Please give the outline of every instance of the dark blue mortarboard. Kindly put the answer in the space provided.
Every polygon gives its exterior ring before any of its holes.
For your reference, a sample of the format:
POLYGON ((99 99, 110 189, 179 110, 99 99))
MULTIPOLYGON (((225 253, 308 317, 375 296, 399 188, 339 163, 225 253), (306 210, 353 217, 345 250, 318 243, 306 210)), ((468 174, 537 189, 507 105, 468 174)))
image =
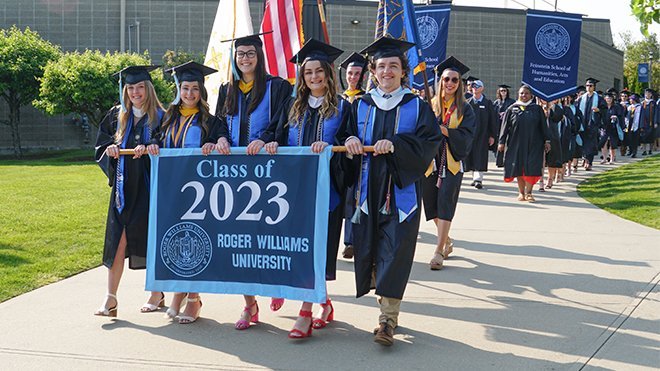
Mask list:
POLYGON ((359 53, 375 59, 394 57, 399 57, 404 55, 408 50, 416 44, 407 41, 390 38, 386 36, 382 36, 360 51, 359 53))
POLYGON ((471 69, 465 65, 453 56, 450 56, 443 61, 434 68, 435 72, 439 75, 443 73, 447 69, 449 69, 459 73, 460 76, 468 72, 471 69))
POLYGON ((309 60, 314 60, 325 61, 332 64, 344 51, 342 50, 330 45, 315 39, 309 39, 302 47, 289 61, 292 63, 301 64, 309 60))
POLYGON ((168 69, 164 72, 170 72, 176 74, 178 82, 182 82, 186 81, 190 82, 195 81, 202 83, 204 82, 204 76, 217 72, 217 70, 207 66, 198 63, 193 61, 191 61, 168 69))
POLYGON ((340 66, 345 69, 351 66, 355 66, 364 68, 365 67, 367 63, 367 59, 359 53, 353 52, 343 61, 342 62, 340 66))

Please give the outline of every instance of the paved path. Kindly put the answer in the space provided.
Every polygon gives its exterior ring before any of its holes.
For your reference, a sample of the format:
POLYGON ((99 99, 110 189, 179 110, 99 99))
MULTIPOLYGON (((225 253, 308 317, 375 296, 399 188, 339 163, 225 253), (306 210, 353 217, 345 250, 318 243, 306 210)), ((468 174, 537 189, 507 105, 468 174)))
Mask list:
POLYGON ((298 304, 290 301, 277 313, 270 312, 267 298, 260 298, 262 323, 243 333, 232 329, 243 304, 240 296, 203 295, 202 319, 191 325, 176 325, 163 319, 163 313, 140 314, 137 310, 147 295, 143 292, 144 272, 127 270, 119 292, 119 320, 111 320, 92 316, 104 293, 106 270, 100 267, 26 294, 0 304, 0 368, 6 369, 174 369, 284 369, 288 370, 347 369, 535 369, 657 369, 660 365, 660 231, 630 222, 596 208, 576 195, 575 184, 607 167, 600 166, 592 173, 581 172, 543 194, 537 194, 537 204, 517 202, 515 185, 503 183, 500 169, 487 173, 484 191, 464 185, 452 232, 457 247, 441 272, 427 269, 434 248, 434 224, 422 223, 412 275, 408 286, 394 346, 388 349, 372 342, 372 330, 379 312, 373 295, 355 299, 352 262, 341 259, 338 263, 338 280, 330 284, 337 320, 307 341, 294 343, 285 337, 297 314, 298 304))

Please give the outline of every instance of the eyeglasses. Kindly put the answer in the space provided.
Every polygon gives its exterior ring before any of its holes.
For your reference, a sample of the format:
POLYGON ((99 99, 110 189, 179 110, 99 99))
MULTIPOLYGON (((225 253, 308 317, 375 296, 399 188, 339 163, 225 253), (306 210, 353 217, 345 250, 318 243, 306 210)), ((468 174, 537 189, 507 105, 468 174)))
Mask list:
POLYGON ((241 59, 246 57, 249 59, 255 58, 257 55, 256 51, 252 51, 244 52, 238 51, 240 52, 236 52, 236 55, 237 59, 241 59))
POLYGON ((453 83, 457 83, 459 82, 459 78, 455 77, 449 77, 447 76, 442 79, 445 83, 446 83, 450 81, 453 83))
POLYGON ((584 86, 588 87, 592 87, 595 85, 591 84, 587 84, 584 86))

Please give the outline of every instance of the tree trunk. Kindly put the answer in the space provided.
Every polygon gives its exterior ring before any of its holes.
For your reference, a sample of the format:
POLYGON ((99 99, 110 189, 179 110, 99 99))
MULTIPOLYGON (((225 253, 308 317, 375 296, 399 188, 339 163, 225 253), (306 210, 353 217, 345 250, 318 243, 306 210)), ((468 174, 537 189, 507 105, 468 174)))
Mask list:
POLYGON ((20 140, 19 123, 20 125, 20 104, 18 100, 14 96, 10 97, 9 108, 10 113, 9 116, 9 123, 11 131, 15 157, 19 159, 22 158, 22 150, 20 140))

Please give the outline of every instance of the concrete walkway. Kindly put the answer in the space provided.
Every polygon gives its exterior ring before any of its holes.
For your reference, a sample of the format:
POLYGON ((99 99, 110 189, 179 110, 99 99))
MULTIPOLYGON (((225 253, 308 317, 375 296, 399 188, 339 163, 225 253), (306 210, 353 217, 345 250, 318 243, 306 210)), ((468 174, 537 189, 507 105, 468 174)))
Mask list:
POLYGON ((338 279, 329 286, 336 309, 336 321, 304 342, 291 342, 287 336, 300 306, 290 301, 276 314, 268 310, 269 298, 259 298, 262 323, 242 333, 233 329, 244 302, 240 296, 203 295, 202 319, 191 325, 172 324, 163 318, 163 312, 142 314, 137 310, 144 301, 144 271, 126 271, 119 293, 119 320, 91 316, 105 293, 106 268, 98 268, 18 297, 0 304, 0 369, 62 369, 274 369, 297 370, 326 369, 348 370, 357 369, 537 370, 542 369, 658 369, 660 365, 660 231, 629 222, 595 207, 576 195, 576 183, 611 166, 596 166, 592 173, 581 171, 544 194, 536 193, 537 204, 517 202, 515 185, 503 183, 500 168, 487 173, 484 190, 478 191, 465 182, 451 234, 457 246, 441 272, 427 269, 435 244, 433 223, 422 222, 412 275, 406 293, 394 346, 388 349, 372 342, 372 333, 379 312, 373 295, 356 300, 351 261, 338 261, 338 279))

